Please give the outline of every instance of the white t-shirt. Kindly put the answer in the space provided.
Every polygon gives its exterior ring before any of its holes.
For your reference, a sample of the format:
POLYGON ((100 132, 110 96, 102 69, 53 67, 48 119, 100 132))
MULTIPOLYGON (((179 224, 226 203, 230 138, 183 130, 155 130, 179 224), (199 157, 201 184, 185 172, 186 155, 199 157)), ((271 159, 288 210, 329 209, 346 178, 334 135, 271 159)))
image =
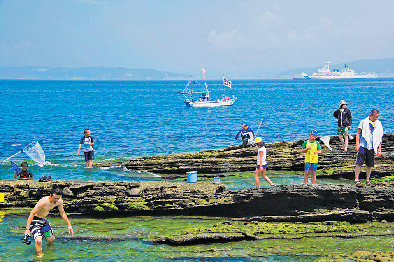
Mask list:
POLYGON ((260 165, 260 154, 263 154, 262 159, 262 165, 266 165, 267 164, 266 159, 266 149, 264 146, 258 149, 257 161, 257 165, 260 165))

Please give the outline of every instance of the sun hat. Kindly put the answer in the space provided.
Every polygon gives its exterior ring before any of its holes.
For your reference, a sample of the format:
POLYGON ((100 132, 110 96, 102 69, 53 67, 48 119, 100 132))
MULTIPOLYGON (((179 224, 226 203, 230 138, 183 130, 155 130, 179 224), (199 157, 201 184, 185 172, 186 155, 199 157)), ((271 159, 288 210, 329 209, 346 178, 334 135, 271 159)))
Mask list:
POLYGON ((345 100, 341 100, 340 102, 340 106, 344 105, 348 105, 348 104, 345 100))
POLYGON ((263 141, 261 137, 256 137, 254 141, 255 143, 259 143, 263 141))
POLYGON ((22 162, 21 167, 28 167, 28 166, 27 162, 22 162))
POLYGON ((317 131, 316 130, 312 130, 309 135, 312 135, 317 136, 317 131))

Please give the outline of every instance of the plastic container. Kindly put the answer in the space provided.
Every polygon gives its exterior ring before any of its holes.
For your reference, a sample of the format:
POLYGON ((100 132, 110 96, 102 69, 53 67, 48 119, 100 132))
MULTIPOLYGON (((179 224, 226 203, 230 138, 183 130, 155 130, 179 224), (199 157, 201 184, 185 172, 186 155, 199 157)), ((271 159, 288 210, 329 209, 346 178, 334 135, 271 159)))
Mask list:
POLYGON ((0 193, 0 202, 4 202, 4 193, 0 193))
POLYGON ((187 172, 187 175, 188 183, 196 183, 197 181, 197 171, 189 171, 191 172, 187 172))
POLYGON ((221 177, 217 176, 215 177, 214 178, 214 183, 216 184, 220 184, 220 178, 221 177))

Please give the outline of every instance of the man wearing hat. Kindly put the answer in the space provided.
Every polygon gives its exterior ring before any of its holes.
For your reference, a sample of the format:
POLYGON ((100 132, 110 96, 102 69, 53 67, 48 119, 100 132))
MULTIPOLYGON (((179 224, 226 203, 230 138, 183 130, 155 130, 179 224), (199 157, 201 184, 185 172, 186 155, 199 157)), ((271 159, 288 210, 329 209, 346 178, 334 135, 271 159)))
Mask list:
POLYGON ((338 119, 338 135, 342 145, 342 148, 346 153, 348 149, 349 133, 350 128, 351 130, 352 118, 351 112, 347 107, 348 103, 344 100, 340 100, 340 106, 333 114, 334 117, 338 119))
POLYGON ((22 180, 31 179, 29 178, 33 179, 33 175, 28 169, 27 170, 28 166, 27 162, 23 162, 21 165, 22 169, 19 173, 15 174, 14 175, 15 180, 19 175, 19 179, 24 179, 22 180))

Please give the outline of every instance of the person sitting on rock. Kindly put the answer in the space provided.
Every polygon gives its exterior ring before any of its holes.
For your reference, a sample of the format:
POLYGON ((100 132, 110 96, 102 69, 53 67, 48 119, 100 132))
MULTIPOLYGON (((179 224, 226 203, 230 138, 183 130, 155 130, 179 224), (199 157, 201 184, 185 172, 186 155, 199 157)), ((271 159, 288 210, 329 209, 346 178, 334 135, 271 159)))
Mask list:
POLYGON ((250 127, 248 127, 244 122, 242 125, 242 129, 239 131, 235 137, 236 141, 238 138, 240 134, 242 139, 242 145, 241 143, 240 147, 244 148, 253 144, 254 137, 254 133, 250 127))

